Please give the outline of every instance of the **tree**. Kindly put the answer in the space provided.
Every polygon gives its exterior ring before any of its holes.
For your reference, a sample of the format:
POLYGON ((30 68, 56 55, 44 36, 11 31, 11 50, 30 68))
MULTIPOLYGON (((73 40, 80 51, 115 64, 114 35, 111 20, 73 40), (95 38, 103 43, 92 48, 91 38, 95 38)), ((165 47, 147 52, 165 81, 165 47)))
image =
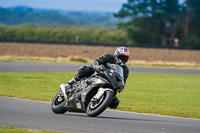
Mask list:
POLYGON ((180 35, 181 41, 181 43, 184 47, 189 48, 200 48, 200 40, 199 35, 200 37, 200 32, 198 27, 200 26, 200 11, 199 4, 200 6, 200 1, 196 0, 186 0, 184 4, 183 3, 182 20, 182 31, 183 33, 181 37, 180 35))
POLYGON ((132 39, 132 42, 141 45, 161 45, 162 43, 162 38, 163 38, 165 34, 163 31, 163 24, 164 26, 166 21, 176 21, 177 17, 180 12, 180 6, 178 2, 178 0, 128 0, 128 2, 122 5, 122 6, 121 10, 117 13, 114 15, 117 17, 129 17, 132 19, 127 23, 122 23, 117 26, 127 31, 129 38, 132 39))

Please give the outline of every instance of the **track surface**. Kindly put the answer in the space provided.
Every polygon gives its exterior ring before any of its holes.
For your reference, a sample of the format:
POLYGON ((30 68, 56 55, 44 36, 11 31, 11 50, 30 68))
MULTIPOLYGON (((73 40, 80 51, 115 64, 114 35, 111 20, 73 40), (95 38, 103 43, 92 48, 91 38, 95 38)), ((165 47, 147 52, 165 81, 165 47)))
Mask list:
POLYGON ((10 98, 0 97, 0 125, 5 126, 20 127, 24 128, 37 129, 41 129, 61 131, 88 133, 88 132, 95 133, 93 132, 102 133, 162 133, 200 133, 200 120, 173 117, 154 115, 134 113, 127 112, 121 111, 115 111, 107 110, 99 116, 95 118, 88 117, 85 113, 70 113, 68 112, 64 114, 55 114, 51 111, 50 107, 50 103, 46 102, 41 102, 26 100, 16 99, 10 98))
MULTIPOLYGON (((0 126, 7 126, 27 128, 34 129, 44 129, 49 130, 69 132, 92 133, 96 132, 99 133, 139 133, 200 133, 200 120, 172 117, 156 115, 133 113, 121 111, 115 111, 107 110, 98 117, 94 118, 87 117, 87 115, 83 113, 70 113, 68 112, 62 115, 52 113, 49 102, 41 102, 26 100, 16 99, 10 98, 0 97, 0 126)), ((72 71, 76 71, 81 65, 64 64, 42 63, 30 63, 8 62, 0 62, 0 72, 49 72, 58 71, 63 72, 72 71)), ((130 67, 130 72, 139 73, 156 73, 177 74, 181 74, 200 75, 200 70, 178 69, 155 68, 135 67, 130 67)))
MULTIPOLYGON (((31 63, 13 62, 0 62, 0 72, 70 72, 72 71, 77 72, 78 68, 82 65, 74 64, 67 64, 41 63, 31 63)), ((200 75, 200 70, 182 69, 177 69, 163 68, 159 68, 141 67, 129 67, 131 73, 153 73, 170 74, 178 74, 195 75, 200 75)))

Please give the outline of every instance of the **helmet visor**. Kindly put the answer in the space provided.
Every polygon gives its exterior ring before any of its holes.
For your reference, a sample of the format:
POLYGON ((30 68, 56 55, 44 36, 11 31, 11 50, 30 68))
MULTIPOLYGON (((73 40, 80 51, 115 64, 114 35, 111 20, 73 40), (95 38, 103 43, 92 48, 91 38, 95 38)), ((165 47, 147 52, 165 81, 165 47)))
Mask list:
POLYGON ((121 63, 126 63, 128 61, 129 57, 130 56, 119 55, 118 58, 123 62, 121 63))

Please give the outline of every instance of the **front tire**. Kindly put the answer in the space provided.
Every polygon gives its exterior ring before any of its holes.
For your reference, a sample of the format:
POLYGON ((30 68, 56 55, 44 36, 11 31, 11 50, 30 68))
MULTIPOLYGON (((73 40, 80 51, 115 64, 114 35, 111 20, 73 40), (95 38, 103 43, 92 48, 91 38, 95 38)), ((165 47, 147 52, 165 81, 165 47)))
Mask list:
POLYGON ((62 96, 62 92, 58 92, 56 96, 54 98, 52 102, 51 107, 52 111, 57 114, 62 114, 66 112, 67 111, 63 106, 65 103, 64 96, 62 96))
POLYGON ((110 91, 105 91, 101 98, 100 97, 99 102, 94 104, 93 100, 92 102, 91 100, 87 107, 86 111, 87 115, 91 117, 95 117, 102 113, 110 104, 112 100, 113 96, 113 93, 110 91))

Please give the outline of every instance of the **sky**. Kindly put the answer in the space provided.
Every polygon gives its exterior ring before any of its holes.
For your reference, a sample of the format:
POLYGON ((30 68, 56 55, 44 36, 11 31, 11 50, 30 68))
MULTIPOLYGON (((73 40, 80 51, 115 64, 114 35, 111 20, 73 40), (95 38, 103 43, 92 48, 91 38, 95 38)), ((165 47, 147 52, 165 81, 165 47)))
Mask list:
POLYGON ((122 5, 122 4, 127 2, 127 0, 0 0, 0 7, 4 7, 21 6, 19 5, 27 6, 35 8, 48 9, 53 9, 77 11, 100 11, 113 12, 117 12, 121 9, 122 5))
MULTIPOLYGON (((127 3, 128 0, 0 0, 0 7, 6 7, 21 6, 26 6, 35 8, 46 9, 53 9, 58 10, 56 9, 62 10, 81 11, 97 11, 114 12, 118 12, 121 8, 123 3, 127 3)), ((179 0, 180 2, 181 3, 185 1, 186 0, 179 0)))

